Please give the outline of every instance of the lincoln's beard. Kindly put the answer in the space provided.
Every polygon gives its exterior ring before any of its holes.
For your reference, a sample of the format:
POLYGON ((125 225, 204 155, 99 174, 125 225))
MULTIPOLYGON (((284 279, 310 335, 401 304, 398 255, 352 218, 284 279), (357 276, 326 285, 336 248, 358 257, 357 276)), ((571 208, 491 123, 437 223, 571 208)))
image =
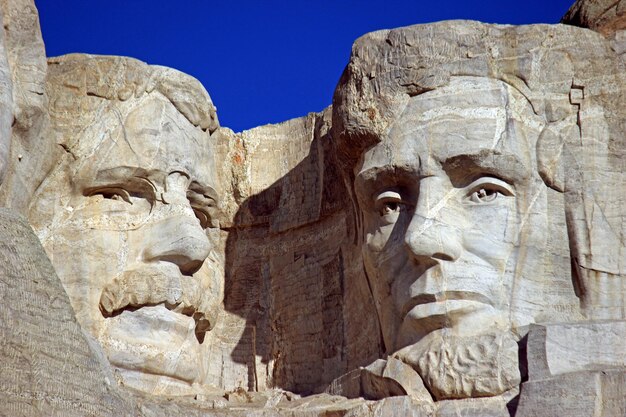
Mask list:
POLYGON ((393 355, 413 367, 421 376, 425 385, 436 400, 497 396, 518 386, 521 380, 518 362, 518 344, 510 332, 495 332, 469 337, 451 336, 444 330, 432 333, 416 344, 402 349, 393 355))

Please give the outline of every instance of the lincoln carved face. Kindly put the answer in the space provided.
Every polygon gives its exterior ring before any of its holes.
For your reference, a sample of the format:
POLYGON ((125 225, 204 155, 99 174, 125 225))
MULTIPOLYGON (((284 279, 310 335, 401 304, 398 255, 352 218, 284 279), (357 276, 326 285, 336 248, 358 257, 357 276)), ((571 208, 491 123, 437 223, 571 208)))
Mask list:
POLYGON ((540 213, 545 201, 546 187, 536 172, 535 143, 542 127, 526 99, 510 86, 500 81, 474 77, 456 77, 445 87, 410 98, 379 143, 365 152, 356 170, 355 189, 363 218, 363 254, 365 267, 379 315, 386 350, 389 354, 419 342, 429 335, 438 334, 461 338, 508 330, 533 322, 533 304, 542 294, 526 294, 524 304, 515 301, 524 280, 535 280, 540 260, 528 261, 528 255, 545 246, 546 216, 540 213))
MULTIPOLYGON (((138 99, 104 102, 93 123, 80 132, 80 140, 71 142, 72 157, 67 169, 55 171, 47 180, 50 187, 55 189, 54 216, 39 233, 71 300, 81 326, 99 342, 112 366, 124 384, 153 393, 185 393, 206 382, 204 344, 206 335, 214 325, 223 297, 223 266, 215 246, 219 231, 215 223, 219 194, 209 133, 194 125, 163 95, 155 91, 138 99)), ((50 201, 42 200, 38 204, 50 208, 50 201)))

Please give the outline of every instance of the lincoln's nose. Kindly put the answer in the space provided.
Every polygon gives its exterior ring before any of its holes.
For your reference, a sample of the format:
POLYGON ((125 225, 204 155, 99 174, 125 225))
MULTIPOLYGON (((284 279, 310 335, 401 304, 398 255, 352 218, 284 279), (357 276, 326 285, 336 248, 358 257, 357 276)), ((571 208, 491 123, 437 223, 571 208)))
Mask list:
POLYGON ((433 259, 448 261, 454 261, 458 259, 462 250, 457 230, 449 225, 442 223, 435 219, 414 216, 407 232, 405 242, 412 254, 419 257, 427 257, 433 259))
POLYGON ((455 216, 449 209, 452 203, 441 180, 435 177, 430 177, 422 180, 420 184, 420 193, 416 207, 405 237, 405 243, 412 255, 418 257, 426 257, 432 259, 448 261, 454 261, 458 259, 462 252, 461 233, 460 229, 463 220, 455 216))
POLYGON ((144 259, 148 261, 154 261, 158 260, 170 262, 178 265, 183 274, 190 275, 198 270, 208 255, 211 248, 208 238, 196 219, 186 215, 178 214, 166 218, 153 225, 146 238, 147 240, 144 252, 144 259))

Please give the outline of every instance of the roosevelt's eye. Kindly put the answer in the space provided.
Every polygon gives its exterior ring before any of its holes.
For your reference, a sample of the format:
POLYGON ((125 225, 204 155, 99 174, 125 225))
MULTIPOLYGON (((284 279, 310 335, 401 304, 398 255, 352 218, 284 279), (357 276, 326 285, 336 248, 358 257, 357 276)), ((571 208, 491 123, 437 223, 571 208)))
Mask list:
POLYGON ((105 198, 111 200, 115 200, 124 201, 129 204, 133 204, 130 200, 130 195, 125 189, 117 187, 106 187, 87 191, 85 194, 88 198, 95 195, 100 195, 105 198))
POLYGON ((187 194, 187 198, 202 228, 205 229, 211 227, 219 227, 214 224, 214 213, 217 208, 217 204, 215 200, 209 196, 193 190, 188 190, 187 194))
POLYGON ((211 216, 209 212, 206 208, 192 207, 194 213, 200 224, 203 229, 205 229, 212 226, 212 221, 211 216))
POLYGON ((101 195, 105 199, 123 201, 130 204, 134 204, 131 197, 147 200, 152 206, 156 198, 156 190, 153 184, 147 179, 138 177, 134 177, 125 181, 123 184, 115 184, 103 186, 90 187, 83 190, 83 195, 89 197, 97 195, 101 195))
POLYGON ((472 204, 486 204, 494 201, 500 197, 505 196, 509 197, 514 195, 512 187, 504 181, 491 177, 482 177, 475 181, 466 188, 468 190, 466 197, 472 204))
POLYGON ((99 195, 106 199, 116 200, 120 201, 124 201, 132 205, 132 201, 130 199, 130 194, 124 189, 120 187, 100 187, 86 190, 83 194, 88 197, 99 195))

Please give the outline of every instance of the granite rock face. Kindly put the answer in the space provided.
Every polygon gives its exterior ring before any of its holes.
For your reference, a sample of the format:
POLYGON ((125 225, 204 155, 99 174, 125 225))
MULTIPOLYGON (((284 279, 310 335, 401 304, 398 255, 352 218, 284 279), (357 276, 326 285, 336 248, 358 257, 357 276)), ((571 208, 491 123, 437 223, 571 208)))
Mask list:
POLYGON ((517 346, 503 343, 509 337, 521 342, 531 323, 558 321, 625 320, 625 244, 624 108, 626 79, 622 62, 607 39, 593 32, 565 26, 502 26, 453 21, 375 32, 360 38, 354 45, 351 59, 337 88, 333 104, 333 133, 345 178, 359 208, 360 237, 366 274, 373 292, 387 354, 396 356, 414 367, 437 399, 513 395, 521 377, 509 369, 519 369, 517 346), (503 334, 502 339, 483 339, 490 334, 503 334), (497 346, 492 360, 488 360, 490 349, 497 346))
POLYGON ((229 233, 226 249, 225 304, 223 335, 237 328, 238 335, 224 347, 227 357, 222 360, 238 374, 236 379, 223 370, 216 370, 227 379, 223 383, 230 389, 240 386, 243 377, 246 389, 264 389, 272 385, 302 393, 320 392, 333 379, 350 369, 367 364, 379 356, 378 323, 374 320, 362 320, 375 314, 356 248, 347 237, 351 232, 351 204, 342 190, 329 135, 330 110, 277 125, 269 125, 242 132, 235 142, 245 145, 245 174, 240 177, 238 194, 243 197, 229 233))
POLYGON ((81 326, 98 340, 123 383, 151 393, 189 391, 206 383, 206 370, 201 359, 211 338, 210 331, 215 325, 223 296, 223 238, 218 228, 221 191, 215 171, 212 133, 218 128, 214 108, 207 93, 195 79, 170 69, 150 66, 128 58, 71 55, 49 62, 47 92, 50 102, 49 111, 58 144, 64 151, 30 203, 29 217, 67 291, 81 326))
POLYGON ((608 37, 626 29, 626 3, 622 0, 577 0, 563 17, 561 21, 563 23, 581 27, 586 27, 598 32, 608 37))
POLYGON ((0 312, 0 351, 2 356, 3 370, 0 382, 1 415, 14 416, 64 415, 71 416, 98 415, 106 416, 131 415, 129 406, 116 392, 116 383, 98 344, 82 331, 76 320, 67 295, 40 243, 25 219, 4 207, 0 212, 0 229, 3 236, 0 253, 0 291, 5 301, 0 312))
POLYGON ((5 173, 0 186, 0 199, 2 206, 13 208, 25 215, 30 199, 54 162, 50 156, 56 149, 49 126, 49 117, 47 111, 48 100, 44 90, 47 67, 44 46, 39 25, 38 13, 32 0, 2 0, 1 5, 3 26, 0 53, 0 84, 2 88, 0 95, 0 173, 5 173))
POLYGON ((177 71, 128 58, 75 54, 46 60, 34 4, 27 0, 0 0, 4 28, 0 33, 0 199, 1 266, 0 289, 6 297, 0 315, 2 364, 0 415, 273 416, 617 416, 626 413, 626 59, 623 2, 577 1, 559 25, 506 26, 467 21, 449 21, 374 32, 358 38, 329 108, 294 120, 237 133, 220 125, 210 96, 197 80, 177 71))

